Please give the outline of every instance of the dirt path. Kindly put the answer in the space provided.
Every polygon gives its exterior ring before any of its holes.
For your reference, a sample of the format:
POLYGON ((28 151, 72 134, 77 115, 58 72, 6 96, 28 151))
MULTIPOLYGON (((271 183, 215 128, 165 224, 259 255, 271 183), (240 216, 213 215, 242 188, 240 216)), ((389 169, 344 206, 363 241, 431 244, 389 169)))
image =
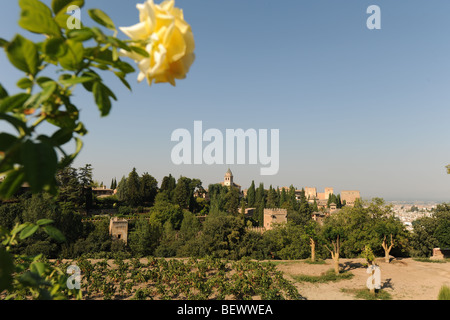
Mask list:
MULTIPOLYGON (((381 279, 382 289, 391 295, 393 300, 436 300, 440 289, 442 285, 446 284, 450 286, 450 263, 441 263, 419 262, 408 258, 406 259, 397 259, 388 264, 382 259, 377 259, 377 263, 381 269, 381 279)), ((309 300, 354 300, 355 298, 349 293, 342 292, 341 289, 361 289, 366 288, 365 284, 369 275, 366 273, 366 269, 363 265, 365 259, 340 259, 340 266, 344 269, 354 274, 353 279, 342 280, 335 282, 322 283, 296 282, 296 285, 301 295, 305 297, 309 300)), ((293 280, 292 275, 319 275, 327 271, 333 267, 332 260, 326 260, 326 264, 309 264, 302 261, 287 261, 279 264, 277 268, 285 273, 287 279, 293 280)))

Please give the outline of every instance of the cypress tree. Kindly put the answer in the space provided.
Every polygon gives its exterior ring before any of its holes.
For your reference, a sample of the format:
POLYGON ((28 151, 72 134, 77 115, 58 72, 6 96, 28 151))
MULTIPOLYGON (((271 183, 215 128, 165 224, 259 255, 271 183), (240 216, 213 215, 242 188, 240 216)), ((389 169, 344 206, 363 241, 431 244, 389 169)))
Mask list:
POLYGON ((119 201, 126 201, 127 199, 127 180, 125 176, 124 175, 117 186, 117 197, 119 201))
POLYGON ((140 179, 138 173, 136 172, 136 168, 133 168, 133 169, 129 174, 127 181, 127 200, 129 204, 133 207, 137 207, 137 206, 141 205, 142 199, 140 189, 140 179))
POLYGON ((282 188, 280 196, 280 207, 283 207, 284 204, 287 200, 287 195, 285 189, 286 188, 282 188))
POLYGON ((263 226, 263 220, 265 204, 265 192, 263 183, 260 183, 259 187, 256 189, 255 202, 255 207, 256 215, 255 220, 259 222, 259 226, 263 226))
POLYGON ((255 205, 256 196, 255 185, 253 179, 250 187, 247 192, 247 200, 248 206, 249 208, 253 208, 255 205))
POLYGON ((271 184, 268 192, 267 201, 266 207, 269 208, 275 208, 279 205, 277 205, 278 201, 277 196, 277 192, 272 187, 272 185, 271 184))

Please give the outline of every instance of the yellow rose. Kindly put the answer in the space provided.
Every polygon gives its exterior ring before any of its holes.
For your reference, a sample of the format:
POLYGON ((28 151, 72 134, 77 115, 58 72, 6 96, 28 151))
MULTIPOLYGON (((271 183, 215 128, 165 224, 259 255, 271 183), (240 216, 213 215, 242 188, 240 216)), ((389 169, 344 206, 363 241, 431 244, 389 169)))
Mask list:
POLYGON ((135 60, 140 70, 138 81, 140 82, 146 78, 149 84, 164 82, 168 82, 175 86, 175 79, 184 79, 194 61, 195 57, 194 53, 195 45, 193 34, 190 25, 184 20, 183 11, 175 6, 174 0, 166 0, 159 4, 154 4, 153 0, 149 0, 142 4, 136 4, 140 14, 140 22, 134 26, 126 27, 121 27, 120 30, 134 41, 136 41, 136 45, 147 51, 150 57, 146 57, 134 52, 129 52, 122 50, 121 54, 135 60))

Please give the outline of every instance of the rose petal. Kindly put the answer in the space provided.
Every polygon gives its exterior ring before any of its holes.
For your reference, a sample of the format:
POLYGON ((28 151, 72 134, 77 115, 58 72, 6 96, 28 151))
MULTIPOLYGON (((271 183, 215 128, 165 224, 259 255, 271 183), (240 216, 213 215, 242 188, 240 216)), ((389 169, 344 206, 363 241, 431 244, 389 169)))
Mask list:
POLYGON ((134 40, 144 40, 148 39, 150 35, 148 25, 145 21, 129 27, 120 27, 119 29, 125 34, 129 37, 134 40))

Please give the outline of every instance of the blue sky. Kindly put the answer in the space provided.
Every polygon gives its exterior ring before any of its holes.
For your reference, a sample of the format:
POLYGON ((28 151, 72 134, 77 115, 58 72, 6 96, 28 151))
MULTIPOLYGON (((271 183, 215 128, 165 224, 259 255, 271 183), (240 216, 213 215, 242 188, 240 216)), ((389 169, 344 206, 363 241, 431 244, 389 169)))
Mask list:
MULTIPOLYGON (((422 1, 412 0, 357 0, 337 1, 329 0, 287 1, 245 0, 177 0, 176 5, 184 10, 186 20, 191 24, 196 43, 196 60, 185 80, 178 81, 175 88, 166 83, 149 87, 144 83, 136 83, 137 73, 128 78, 134 89, 131 93, 112 77, 107 82, 115 91, 118 98, 109 117, 101 118, 92 98, 82 90, 76 91, 75 101, 82 110, 81 117, 90 133, 84 138, 85 146, 75 164, 76 168, 90 162, 94 168, 94 179, 109 184, 113 177, 119 179, 135 166, 139 173, 148 172, 160 181, 167 174, 200 178, 204 185, 221 181, 228 165, 173 165, 169 154, 176 143, 170 141, 171 132, 178 128, 185 128, 193 132, 194 120, 202 120, 204 129, 216 128, 225 133, 225 129, 280 129, 280 170, 276 176, 260 176, 260 165, 230 165, 237 183, 247 188, 253 180, 275 186, 317 187, 320 193, 326 187, 334 187, 336 192, 358 189, 364 198, 379 196, 389 200, 427 200, 450 201, 450 177, 443 168, 450 163, 450 27, 448 21, 450 2, 445 0, 422 1), (374 4, 381 7, 381 30, 370 30, 366 28, 367 7, 374 4)), ((100 8, 109 14, 118 26, 128 26, 138 22, 138 12, 134 5, 144 1, 116 0, 86 1, 86 8, 100 8)), ((17 1, 4 1, 0 15, 0 37, 10 39, 20 30, 16 23, 20 12, 17 1)), ((0 82, 12 93, 21 74, 9 66, 3 51, 0 55, 0 82)), ((84 10, 81 19, 87 25, 94 24, 84 10)))

